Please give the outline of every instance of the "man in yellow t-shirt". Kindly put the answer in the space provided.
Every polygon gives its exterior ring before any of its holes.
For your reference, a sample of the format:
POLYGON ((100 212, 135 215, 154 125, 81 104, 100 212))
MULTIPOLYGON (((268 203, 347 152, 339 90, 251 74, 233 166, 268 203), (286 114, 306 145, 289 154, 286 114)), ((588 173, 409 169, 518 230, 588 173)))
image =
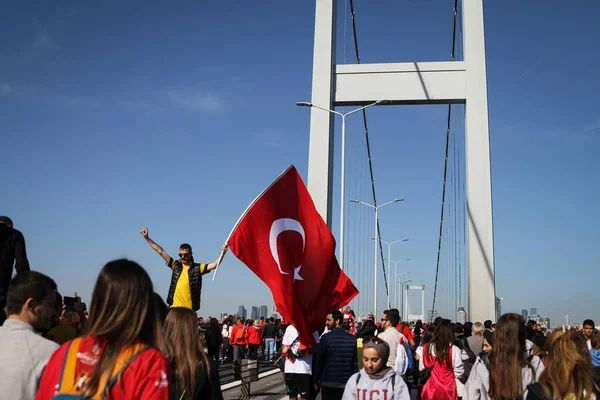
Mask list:
POLYGON ((170 307, 183 307, 198 311, 200 306, 202 283, 202 276, 217 267, 221 261, 227 250, 228 246, 224 243, 220 256, 212 263, 208 264, 194 263, 192 249, 190 245, 186 243, 182 244, 179 249, 179 259, 175 260, 167 254, 165 250, 151 239, 148 235, 148 228, 144 226, 144 229, 140 232, 149 244, 166 262, 168 266, 172 271, 172 275, 167 302, 170 307))

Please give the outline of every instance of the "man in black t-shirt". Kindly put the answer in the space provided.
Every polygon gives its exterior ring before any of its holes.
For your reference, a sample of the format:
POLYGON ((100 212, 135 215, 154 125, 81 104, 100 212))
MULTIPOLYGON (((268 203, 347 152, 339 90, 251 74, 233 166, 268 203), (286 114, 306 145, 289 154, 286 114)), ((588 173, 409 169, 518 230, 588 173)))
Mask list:
POLYGON ((484 329, 483 335, 489 345, 493 346, 493 339, 494 333, 492 330, 492 321, 487 319, 484 323, 485 331, 484 329))
POLYGON ((13 228, 13 221, 8 217, 4 216, 0 216, 0 311, 6 306, 6 296, 13 272, 13 267, 16 267, 17 274, 21 274, 30 270, 30 268, 26 253, 25 240, 21 232, 13 228))
POLYGON ((264 339, 265 348, 264 352, 265 360, 273 360, 275 356, 276 345, 277 327, 274 323, 275 321, 272 316, 264 325, 262 329, 262 335, 264 339))

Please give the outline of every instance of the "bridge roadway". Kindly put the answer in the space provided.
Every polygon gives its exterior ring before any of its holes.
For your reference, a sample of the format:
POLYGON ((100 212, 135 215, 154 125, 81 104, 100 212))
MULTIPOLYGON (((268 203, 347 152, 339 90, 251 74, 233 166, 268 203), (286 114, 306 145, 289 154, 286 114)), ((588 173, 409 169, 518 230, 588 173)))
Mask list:
MULTIPOLYGON (((283 373, 274 365, 274 361, 258 360, 259 380, 250 384, 251 397, 254 399, 273 400, 278 400, 282 398, 287 398, 285 388, 283 373)), ((233 363, 229 361, 219 365, 219 374, 224 400, 238 400, 242 394, 241 381, 235 377, 234 372, 233 363)))

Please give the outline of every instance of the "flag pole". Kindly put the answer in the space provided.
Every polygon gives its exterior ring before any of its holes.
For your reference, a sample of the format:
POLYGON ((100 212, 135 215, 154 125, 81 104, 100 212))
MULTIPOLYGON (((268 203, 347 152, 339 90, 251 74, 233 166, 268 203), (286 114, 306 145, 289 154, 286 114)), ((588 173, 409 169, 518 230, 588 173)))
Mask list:
MULTIPOLYGON (((232 229, 225 242, 228 243, 231 237, 237 228, 239 224, 249 211, 254 205, 264 194, 266 192, 284 175, 292 168, 294 168, 294 164, 289 166, 283 172, 279 174, 279 176, 250 203, 243 213, 239 218, 232 229)), ((223 255, 220 259, 214 272, 212 280, 213 281, 215 280, 218 269, 224 257, 223 255)))

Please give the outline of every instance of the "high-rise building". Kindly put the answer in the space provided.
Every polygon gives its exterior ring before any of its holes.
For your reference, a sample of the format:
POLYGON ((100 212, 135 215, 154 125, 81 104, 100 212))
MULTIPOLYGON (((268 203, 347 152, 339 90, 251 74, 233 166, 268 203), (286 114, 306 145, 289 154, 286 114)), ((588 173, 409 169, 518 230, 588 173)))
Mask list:
POLYGON ((222 321, 228 317, 230 315, 227 313, 221 313, 220 316, 220 321, 222 321))
POLYGON ((569 315, 565 315, 564 319, 565 321, 565 326, 569 327, 571 324, 570 317, 569 315))
POLYGON ((268 314, 268 309, 266 305, 262 305, 260 308, 260 313, 259 317, 263 317, 265 320, 269 317, 268 314))
POLYGON ((270 316, 276 319, 281 319, 281 317, 277 310, 276 306, 274 305, 273 304, 272 311, 272 312, 270 316))
POLYGON ((537 308, 531 308, 530 311, 530 315, 538 315, 538 313, 537 308))
POLYGON ((522 314, 521 314, 525 321, 528 321, 528 310, 526 309, 522 309, 522 314))
POLYGON ((439 315, 438 311, 434 309, 435 310, 428 310, 427 315, 428 319, 427 317, 428 322, 433 322, 439 315))
POLYGON ((251 311, 251 319, 254 320, 258 319, 259 317, 259 307, 257 306, 252 306, 251 311))
POLYGON ((495 300, 495 318, 496 316, 495 322, 497 322, 501 316, 502 314, 501 308, 501 304, 503 300, 503 298, 496 297, 495 300))
POLYGON ((550 329, 550 319, 547 317, 543 317, 542 320, 542 324, 541 322, 542 327, 547 328, 545 329, 550 329))
POLYGON ((456 322, 461 324, 465 324, 466 322, 466 313, 464 307, 458 307, 456 318, 456 322))
POLYGON ((236 315, 238 318, 241 317, 245 319, 247 318, 247 311, 243 305, 241 305, 238 307, 238 311, 236 315))

